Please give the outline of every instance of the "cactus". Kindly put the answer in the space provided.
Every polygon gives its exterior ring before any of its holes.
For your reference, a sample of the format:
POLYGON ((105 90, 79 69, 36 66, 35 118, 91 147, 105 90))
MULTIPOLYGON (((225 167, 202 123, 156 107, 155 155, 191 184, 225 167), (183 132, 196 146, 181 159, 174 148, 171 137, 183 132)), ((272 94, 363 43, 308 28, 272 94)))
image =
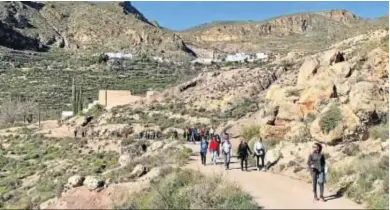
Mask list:
POLYGON ((74 77, 73 76, 72 83, 72 107, 74 115, 77 113, 76 104, 76 99, 77 101, 76 96, 76 90, 74 77))
POLYGON ((76 88, 74 79, 73 77, 72 88, 72 106, 74 115, 76 115, 83 111, 83 101, 82 94, 82 90, 80 87, 80 90, 76 90, 78 89, 76 88))
POLYGON ((83 102, 82 93, 82 89, 80 88, 78 96, 78 102, 77 100, 78 104, 78 113, 81 113, 83 109, 83 102))

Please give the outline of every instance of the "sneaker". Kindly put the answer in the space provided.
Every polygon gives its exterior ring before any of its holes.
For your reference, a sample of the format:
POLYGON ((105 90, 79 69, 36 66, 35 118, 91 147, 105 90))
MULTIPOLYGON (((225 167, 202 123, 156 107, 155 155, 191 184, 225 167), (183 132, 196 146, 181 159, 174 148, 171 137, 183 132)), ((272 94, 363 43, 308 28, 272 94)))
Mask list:
POLYGON ((316 197, 315 195, 314 200, 318 201, 319 200, 317 196, 316 197))
POLYGON ((325 200, 323 196, 320 196, 320 200, 323 202, 325 202, 325 200))

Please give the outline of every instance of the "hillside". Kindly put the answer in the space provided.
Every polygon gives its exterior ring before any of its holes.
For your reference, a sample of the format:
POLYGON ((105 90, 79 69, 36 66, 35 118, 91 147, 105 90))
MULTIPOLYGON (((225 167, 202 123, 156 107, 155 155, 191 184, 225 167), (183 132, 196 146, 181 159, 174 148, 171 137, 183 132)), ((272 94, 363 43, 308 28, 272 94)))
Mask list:
POLYGON ((128 52, 138 54, 158 55, 166 57, 189 57, 194 56, 193 52, 187 48, 183 41, 175 34, 152 24, 136 9, 129 2, 125 3, 114 2, 110 3, 66 2, 45 2, 41 3, 31 2, 0 2, 0 29, 2 29, 0 44, 14 49, 46 51, 50 48, 62 48, 84 52, 104 52, 117 51, 128 52))
POLYGON ((326 48, 333 43, 363 33, 388 26, 388 18, 382 18, 369 20, 361 18, 345 10, 333 10, 319 12, 294 14, 277 17, 259 22, 251 21, 240 21, 216 22, 195 27, 179 32, 180 36, 188 43, 194 44, 210 48, 215 48, 226 52, 247 51, 278 51, 285 52, 293 50, 307 51, 311 52, 326 48))

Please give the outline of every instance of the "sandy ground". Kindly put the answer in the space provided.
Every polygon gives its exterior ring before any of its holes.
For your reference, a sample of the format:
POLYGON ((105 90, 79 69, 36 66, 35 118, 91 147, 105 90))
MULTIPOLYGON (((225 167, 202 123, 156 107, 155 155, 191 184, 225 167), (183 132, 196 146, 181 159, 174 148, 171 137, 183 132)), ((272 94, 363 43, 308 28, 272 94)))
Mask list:
MULTIPOLYGON (((232 158, 231 161, 230 170, 225 170, 222 159, 218 160, 216 165, 210 165, 210 156, 207 157, 206 161, 208 162, 206 166, 201 165, 200 156, 198 155, 192 156, 190 161, 186 168, 197 170, 205 174, 213 176, 224 176, 230 181, 237 183, 244 191, 251 194, 260 207, 267 209, 364 209, 364 207, 353 202, 343 197, 335 199, 331 196, 335 194, 327 191, 325 185, 325 198, 326 202, 318 201, 314 201, 311 184, 284 176, 268 172, 256 171, 253 167, 247 172, 242 170, 241 172, 239 160, 232 158)), ((195 145, 189 143, 185 145, 193 150, 195 155, 199 150, 199 144, 195 145)))

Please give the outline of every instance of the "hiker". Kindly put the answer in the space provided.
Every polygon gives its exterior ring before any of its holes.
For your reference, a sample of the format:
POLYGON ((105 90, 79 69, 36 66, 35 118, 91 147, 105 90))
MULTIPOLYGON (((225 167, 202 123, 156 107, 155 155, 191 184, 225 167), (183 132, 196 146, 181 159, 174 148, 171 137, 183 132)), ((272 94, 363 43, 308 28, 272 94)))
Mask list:
POLYGON ((203 129, 200 129, 199 135, 201 140, 204 136, 205 134, 205 129, 201 128, 203 129))
POLYGON ((220 138, 215 135, 215 136, 212 137, 215 138, 217 142, 218 147, 217 148, 217 156, 220 157, 220 150, 222 143, 220 138))
POLYGON ((217 143, 216 138, 214 138, 210 141, 209 150, 211 152, 212 158, 212 162, 215 166, 216 164, 217 157, 218 151, 217 153, 218 147, 218 141, 217 143))
POLYGON ((214 135, 215 129, 214 130, 213 125, 209 130, 209 135, 211 139, 214 135))
POLYGON ((225 169, 227 170, 229 169, 230 159, 232 151, 232 146, 230 142, 227 138, 225 138, 223 143, 222 146, 222 153, 224 157, 224 159, 225 169))
POLYGON ((264 164, 264 160, 266 152, 266 148, 265 145, 264 145, 261 137, 259 137, 257 141, 254 145, 253 152, 254 150, 254 155, 256 158, 256 163, 257 169, 259 172, 262 168, 264 172, 265 170, 266 172, 266 168, 264 164), (261 160, 261 167, 260 164, 260 158, 261 160))
POLYGON ((200 150, 201 160, 202 165, 206 166, 206 158, 208 146, 209 143, 208 142, 206 139, 202 139, 200 146, 200 150))
POLYGON ((241 141, 238 147, 237 155, 238 157, 241 161, 241 170, 244 171, 244 162, 245 164, 245 170, 248 171, 248 153, 252 154, 252 153, 246 141, 241 141))
POLYGON ((175 129, 173 132, 173 136, 175 140, 176 139, 177 141, 178 137, 178 133, 175 129))
POLYGON ((192 134, 192 130, 189 126, 187 129, 187 142, 190 142, 191 140, 192 134))
POLYGON ((325 158, 323 154, 322 153, 322 145, 319 143, 315 143, 313 146, 313 152, 309 155, 307 163, 312 177, 313 185, 314 198, 315 200, 319 200, 317 196, 317 184, 319 185, 320 189, 320 197, 321 201, 325 201, 323 196, 324 192, 325 172, 325 158))
POLYGON ((195 139, 197 135, 197 131, 196 128, 192 128, 191 135, 191 140, 195 145, 196 141, 195 139))

